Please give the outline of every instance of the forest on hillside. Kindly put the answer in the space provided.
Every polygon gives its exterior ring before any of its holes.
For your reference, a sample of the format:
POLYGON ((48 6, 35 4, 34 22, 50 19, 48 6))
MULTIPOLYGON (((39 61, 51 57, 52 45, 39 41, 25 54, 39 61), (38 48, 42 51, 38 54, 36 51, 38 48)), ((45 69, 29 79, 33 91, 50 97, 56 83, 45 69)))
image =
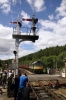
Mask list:
MULTIPOLYGON (((58 67, 59 68, 63 68, 64 67, 64 63, 63 59, 66 58, 66 45, 62 46, 50 47, 42 50, 42 48, 40 51, 33 53, 30 54, 17 59, 19 60, 19 65, 22 65, 29 64, 37 60, 38 60, 44 63, 44 67, 46 68, 50 67, 48 68, 54 68, 58 67)), ((4 63, 8 62, 6 63, 11 64, 12 63, 12 59, 8 59, 10 60, 6 60, 4 61, 0 60, 0 66, 3 66, 4 64, 4 63)))

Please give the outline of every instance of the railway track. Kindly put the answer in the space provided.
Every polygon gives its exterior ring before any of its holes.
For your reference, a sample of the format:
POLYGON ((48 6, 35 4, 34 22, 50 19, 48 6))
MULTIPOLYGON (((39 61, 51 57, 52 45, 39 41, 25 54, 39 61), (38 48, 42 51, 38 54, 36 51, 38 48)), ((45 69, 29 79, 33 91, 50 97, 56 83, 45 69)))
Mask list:
MULTIPOLYGON (((66 100, 66 88, 65 87, 61 87, 61 88, 57 90, 52 88, 49 88, 47 84, 49 82, 47 81, 32 81, 28 83, 30 84, 32 89, 32 94, 31 92, 30 97, 31 99, 29 100, 66 100)), ((53 83, 55 82, 53 81, 52 81, 53 83)))
MULTIPOLYGON (((30 93, 30 97, 31 99, 30 100, 66 100, 66 80, 65 79, 59 79, 60 84, 62 84, 61 88, 58 89, 54 89, 54 88, 49 88, 48 83, 50 81, 54 87, 54 84, 55 84, 56 80, 55 79, 51 80, 50 76, 49 76, 49 80, 48 79, 44 79, 44 80, 39 79, 38 81, 37 77, 34 75, 34 73, 31 73, 30 71, 27 70, 24 70, 22 69, 23 72, 25 72, 28 76, 31 76, 29 77, 29 83, 32 89, 32 93, 30 93), (30 78, 34 78, 30 80, 30 78)), ((2 98, 4 94, 4 91, 2 95, 2 98)), ((42 78, 42 76, 40 78, 42 78)), ((6 92, 7 92, 7 91, 6 92)), ((6 93, 7 94, 7 93, 6 93)), ((0 99, 1 99, 1 98, 0 99)))
POLYGON ((36 99, 37 100, 66 100, 65 96, 62 95, 57 92, 58 91, 54 92, 56 91, 52 89, 49 89, 49 87, 43 84, 45 83, 42 81, 37 81, 35 82, 30 82, 31 87, 36 99))
MULTIPOLYGON (((30 84, 32 88, 33 92, 34 96, 35 94, 36 100, 66 100, 66 80, 65 79, 63 80, 64 79, 59 79, 60 84, 62 85, 60 89, 56 90, 58 89, 50 88, 48 86, 48 81, 50 81, 54 87, 56 80, 46 80, 38 81, 36 77, 34 77, 35 81, 33 80, 34 81, 30 81, 30 84)), ((31 72, 26 70, 27 75, 33 74, 31 73, 29 73, 31 72)))

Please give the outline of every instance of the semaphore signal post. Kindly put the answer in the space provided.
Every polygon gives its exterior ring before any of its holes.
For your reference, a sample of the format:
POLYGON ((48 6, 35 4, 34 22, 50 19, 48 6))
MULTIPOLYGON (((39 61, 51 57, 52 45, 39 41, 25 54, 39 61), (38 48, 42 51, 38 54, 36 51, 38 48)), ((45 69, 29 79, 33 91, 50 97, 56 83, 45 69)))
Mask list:
POLYGON ((18 18, 16 22, 9 22, 12 24, 16 24, 16 28, 13 28, 13 32, 12 36, 15 40, 15 49, 17 50, 12 52, 15 54, 15 64, 16 62, 15 67, 15 71, 17 75, 18 73, 18 52, 19 44, 24 41, 29 41, 36 42, 34 41, 38 40, 39 36, 36 35, 36 28, 37 30, 36 23, 38 22, 38 18, 35 18, 34 14, 33 17, 29 19, 22 18, 22 21, 28 21, 32 22, 32 25, 31 30, 33 34, 34 35, 22 35, 20 31, 20 30, 22 26, 22 22, 20 21, 20 17, 18 15, 18 18))

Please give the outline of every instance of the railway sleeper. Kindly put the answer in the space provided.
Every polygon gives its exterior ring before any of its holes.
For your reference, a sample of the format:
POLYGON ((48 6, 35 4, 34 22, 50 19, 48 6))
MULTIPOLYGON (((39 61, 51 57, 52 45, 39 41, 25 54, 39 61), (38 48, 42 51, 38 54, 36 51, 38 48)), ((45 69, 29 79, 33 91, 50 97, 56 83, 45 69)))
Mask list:
POLYGON ((42 82, 38 82, 39 84, 39 86, 37 87, 35 87, 36 82, 33 87, 33 85, 32 84, 32 88, 37 98, 37 100, 42 100, 43 97, 43 100, 64 100, 60 98, 62 98, 62 97, 58 95, 57 96, 54 92, 53 94, 53 91, 49 90, 49 88, 45 86, 44 85, 42 82), (51 98, 53 99, 50 99, 51 98))
POLYGON ((46 91, 44 90, 36 90, 38 91, 34 90, 34 89, 33 87, 34 94, 33 92, 32 96, 29 97, 34 98, 30 100, 57 100, 55 99, 54 99, 52 95, 48 95, 50 94, 46 91), (35 96, 34 97, 34 95, 35 95, 35 96))
POLYGON ((56 100, 66 100, 65 98, 57 93, 58 94, 54 93, 55 92, 47 87, 46 88, 42 82, 40 82, 41 86, 47 90, 49 94, 51 94, 55 99, 56 100))
POLYGON ((42 90, 39 90, 39 89, 36 91, 36 90, 34 90, 37 96, 39 99, 38 100, 54 100, 53 97, 50 96, 50 95, 48 95, 48 93, 42 89, 42 90), (52 99, 51 98, 52 98, 52 99))
POLYGON ((37 88, 32 86, 32 87, 34 94, 35 94, 36 98, 38 98, 36 100, 55 100, 55 99, 53 99, 53 97, 50 96, 50 95, 48 95, 48 92, 46 90, 42 89, 42 87, 38 87, 38 89, 36 89, 37 88), (52 98, 52 99, 51 99, 52 98))

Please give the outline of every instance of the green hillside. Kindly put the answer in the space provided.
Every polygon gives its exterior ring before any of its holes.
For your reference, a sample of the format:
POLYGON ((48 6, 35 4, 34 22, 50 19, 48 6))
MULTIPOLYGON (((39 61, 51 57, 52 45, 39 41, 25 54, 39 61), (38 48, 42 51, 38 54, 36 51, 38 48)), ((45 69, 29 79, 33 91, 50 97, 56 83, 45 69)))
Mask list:
MULTIPOLYGON (((66 56, 66 45, 62 46, 50 47, 42 50, 42 48, 40 51, 30 54, 26 56, 24 56, 20 58, 19 59, 19 65, 28 64, 29 64, 34 61, 39 60, 43 62, 45 67, 50 67, 51 69, 51 67, 55 68, 56 66, 61 68, 64 67, 64 63, 63 60, 66 56)), ((8 62, 8 64, 11 64, 12 60, 13 59, 9 60, 5 60, 5 61, 0 60, 1 67, 2 66, 4 66, 2 65, 6 62, 8 62)))

